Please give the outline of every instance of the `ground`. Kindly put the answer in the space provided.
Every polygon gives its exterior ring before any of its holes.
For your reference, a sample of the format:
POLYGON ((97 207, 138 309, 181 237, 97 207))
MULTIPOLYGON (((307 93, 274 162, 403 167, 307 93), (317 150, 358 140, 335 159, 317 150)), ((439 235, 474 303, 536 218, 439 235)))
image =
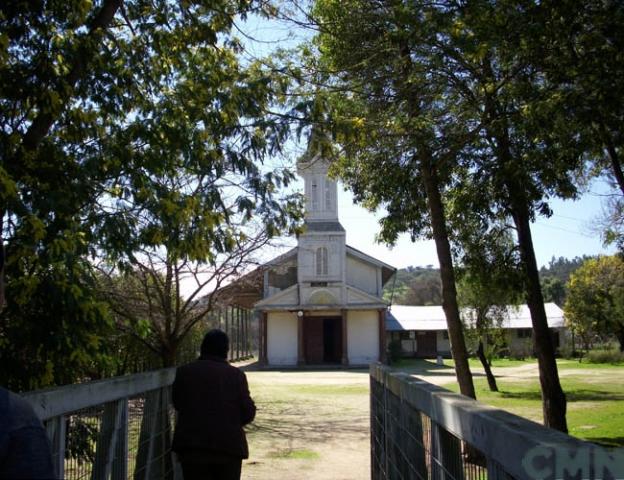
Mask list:
MULTIPOLYGON (((310 479, 357 480, 369 478, 369 384, 368 371, 325 371, 247 371, 250 389, 258 407, 257 420, 247 429, 251 456, 243 465, 243 479, 272 479, 305 480, 310 479)), ((571 435, 606 445, 624 446, 624 407, 624 386, 621 381, 624 367, 581 364, 575 361, 559 361, 561 382, 568 396, 568 419, 571 435)), ((541 407, 536 361, 526 362, 503 362, 494 366, 501 393, 489 393, 483 373, 476 364, 471 365, 479 399, 484 402, 537 421, 541 421, 541 407)), ((399 367, 428 381, 457 391, 454 370, 448 360, 444 366, 438 366, 431 362, 417 361, 399 367)))
POLYGON ((265 371, 252 371, 247 373, 251 393, 258 407, 257 418, 248 430, 251 457, 243 464, 243 479, 280 479, 299 480, 309 479, 358 480, 370 477, 369 440, 369 384, 368 371, 265 371))

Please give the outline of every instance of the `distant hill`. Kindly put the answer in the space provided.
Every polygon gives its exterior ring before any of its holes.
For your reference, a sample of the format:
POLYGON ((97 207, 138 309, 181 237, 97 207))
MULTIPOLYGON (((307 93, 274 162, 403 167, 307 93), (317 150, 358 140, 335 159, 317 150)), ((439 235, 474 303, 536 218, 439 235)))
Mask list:
MULTIPOLYGON (((425 267, 419 266, 411 266, 398 270, 395 279, 389 281, 384 290, 384 299, 398 305, 442 305, 440 270, 430 265, 425 267)), ((553 302, 562 307, 566 296, 566 285, 570 276, 584 262, 592 256, 575 257, 571 260, 564 257, 557 258, 553 256, 548 265, 540 268, 540 277, 545 302, 553 302)))
POLYGON ((425 267, 413 266, 398 270, 395 279, 391 280, 386 286, 384 290, 384 298, 394 304, 411 305, 441 305, 442 301, 441 293, 440 270, 429 265, 425 267))
POLYGON ((594 257, 584 255, 584 256, 571 259, 563 257, 556 258, 552 257, 547 267, 545 266, 540 269, 540 279, 545 302, 555 302, 559 307, 563 307, 567 292, 567 285, 570 275, 577 269, 587 260, 594 257))

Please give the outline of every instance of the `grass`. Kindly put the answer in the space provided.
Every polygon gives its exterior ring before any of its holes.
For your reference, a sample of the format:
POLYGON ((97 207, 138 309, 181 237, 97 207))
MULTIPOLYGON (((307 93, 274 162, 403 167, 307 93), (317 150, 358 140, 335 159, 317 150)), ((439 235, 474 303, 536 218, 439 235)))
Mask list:
MULTIPOLYGON (((567 414, 569 433, 578 438, 611 447, 624 447, 624 384, 621 380, 624 373, 624 367, 606 364, 580 364, 575 360, 559 360, 558 365, 561 373, 560 380, 568 401, 567 414), (575 374, 578 369, 588 372, 575 374)), ((511 412, 540 423, 542 419, 541 393, 538 379, 534 377, 524 379, 520 377, 508 378, 502 376, 497 379, 500 392, 490 392, 485 377, 474 378, 477 397, 479 401, 511 412)), ((459 388, 455 382, 444 387, 457 392, 459 388)), ((494 366, 494 375, 505 375, 494 366)), ((524 364, 536 363, 534 359, 524 364)))
POLYGON ((270 452, 268 456, 273 458, 284 459, 314 460, 320 458, 320 455, 316 452, 312 450, 306 449, 296 449, 292 450, 288 449, 278 450, 270 452))

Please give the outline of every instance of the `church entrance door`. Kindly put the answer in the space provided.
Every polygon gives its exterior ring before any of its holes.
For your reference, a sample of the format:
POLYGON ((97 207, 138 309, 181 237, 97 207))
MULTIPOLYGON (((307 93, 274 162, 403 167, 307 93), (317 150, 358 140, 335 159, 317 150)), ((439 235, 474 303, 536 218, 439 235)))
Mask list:
POLYGON ((305 359, 308 365, 328 363, 340 363, 342 356, 342 330, 341 317, 322 317, 306 317, 304 320, 304 337, 305 359))

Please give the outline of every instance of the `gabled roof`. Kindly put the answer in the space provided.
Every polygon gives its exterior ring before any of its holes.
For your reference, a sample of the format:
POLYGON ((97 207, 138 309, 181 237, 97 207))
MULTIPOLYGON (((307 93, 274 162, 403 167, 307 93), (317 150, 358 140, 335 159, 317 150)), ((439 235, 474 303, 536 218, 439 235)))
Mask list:
POLYGON ((382 268, 382 284, 385 285, 390 278, 395 274, 397 270, 396 268, 381 261, 353 247, 346 245, 346 251, 347 255, 351 255, 364 261, 374 265, 382 268))
MULTIPOLYGON (((407 331, 411 330, 422 331, 447 330, 446 318, 442 306, 415 306, 393 305, 387 313, 386 322, 386 330, 393 331, 407 331)), ((502 329, 533 328, 530 313, 527 305, 521 305, 517 307, 509 306, 508 313, 502 322, 502 329)), ((555 303, 545 303, 545 308, 549 328, 560 328, 565 327, 563 311, 555 303)), ((462 309, 462 317, 463 321, 469 321, 469 309, 462 309)))
POLYGON ((264 272, 273 266, 283 264, 297 254, 297 247, 294 247, 286 252, 261 265, 253 270, 243 275, 229 284, 223 287, 217 292, 218 296, 223 302, 231 305, 235 305, 247 308, 253 308, 254 304, 263 298, 264 289, 263 285, 264 279, 264 272))

